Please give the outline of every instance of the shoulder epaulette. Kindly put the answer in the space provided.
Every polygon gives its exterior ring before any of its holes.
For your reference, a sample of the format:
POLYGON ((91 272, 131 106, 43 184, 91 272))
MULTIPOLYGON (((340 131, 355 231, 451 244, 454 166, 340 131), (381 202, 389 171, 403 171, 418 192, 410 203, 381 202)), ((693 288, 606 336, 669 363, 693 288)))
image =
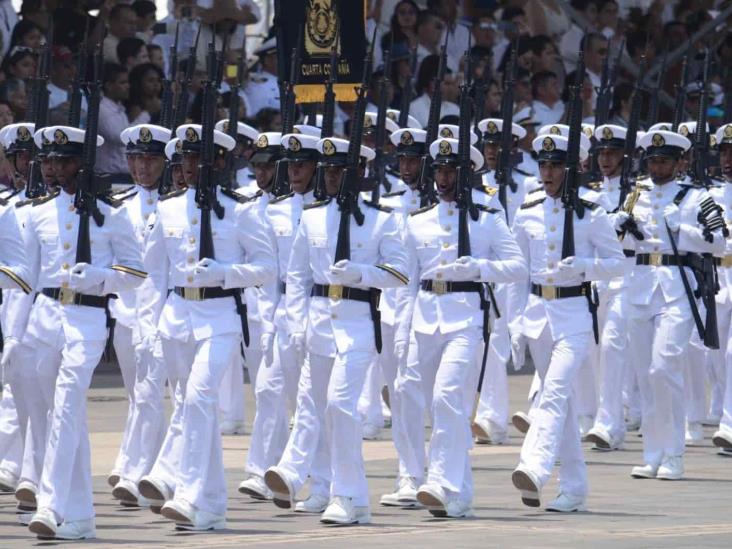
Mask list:
POLYGON ((240 194, 229 188, 220 188, 220 192, 225 196, 241 204, 249 202, 262 195, 256 195, 248 197, 240 194))
POLYGON ((113 196, 106 194, 101 194, 97 196, 97 199, 106 204, 114 208, 118 208, 124 204, 122 200, 115 199, 113 196))
POLYGON ((527 209, 533 207, 542 203, 546 200, 546 197, 541 197, 541 198, 528 202, 525 203, 520 206, 520 209, 527 209))
POLYGON ((137 195, 138 194, 138 190, 137 189, 133 189, 132 191, 127 194, 121 195, 118 194, 120 193, 114 193, 108 196, 113 199, 118 201, 121 203, 137 195))
POLYGON ((533 189, 527 193, 527 196, 544 190, 543 186, 540 186, 533 189))
POLYGON ((383 198, 386 198, 400 196, 404 195, 406 192, 406 188, 402 190, 389 192, 382 195, 383 198))
POLYGON ((394 210, 393 208, 388 206, 379 204, 372 201, 366 200, 365 199, 364 204, 367 205, 367 206, 384 212, 389 213, 393 212, 394 210))
POLYGON ((520 169, 515 167, 514 166, 513 171, 518 173, 527 177, 529 177, 535 175, 531 173, 520 169))
POLYGON ((290 193, 276 197, 269 202, 270 205, 273 204, 277 203, 294 196, 294 192, 290 192, 290 193))
POLYGON ((331 202, 332 198, 331 199, 330 197, 323 200, 316 201, 305 205, 303 206, 303 210, 307 210, 323 206, 328 204, 331 202))
POLYGON ((414 216, 428 211, 435 207, 437 205, 436 203, 418 209, 409 213, 410 216, 414 216))
POLYGON ((8 195, 1 197, 6 201, 14 197, 20 193, 22 189, 14 189, 6 188, 1 192, 10 191, 8 195))
POLYGON ((500 210, 486 206, 486 205, 478 203, 479 204, 475 204, 475 205, 479 210, 490 213, 498 213, 500 210))
POLYGON ((254 75, 250 77, 250 81, 254 83, 263 83, 267 81, 267 78, 262 76, 254 75))
POLYGON ((598 204, 594 202, 588 200, 582 199, 580 199, 580 202, 587 208, 591 210, 593 210, 598 207, 598 204))
POLYGON ((114 197, 117 198, 121 195, 125 194, 131 191, 136 190, 136 188, 134 185, 125 188, 118 191, 112 192, 109 193, 109 195, 114 197))
POLYGON ((400 174, 398 170, 391 167, 392 166, 387 166, 385 170, 386 173, 393 176, 398 177, 400 176, 400 174))
POLYGON ((0 206, 6 206, 8 204, 8 200, 3 198, 0 198, 0 206))
POLYGON ((32 205, 35 206, 39 205, 54 199, 60 194, 60 190, 58 189, 44 196, 35 198, 31 200, 32 205))
POLYGON ((490 187, 485 185, 481 185, 475 189, 490 196, 494 195, 498 192, 498 188, 494 187, 490 187))
POLYGON ((587 188, 588 188, 595 191, 600 191, 602 188, 602 182, 600 181, 595 181, 591 182, 587 182, 587 188))
POLYGON ((163 201, 179 196, 183 195, 189 189, 185 188, 181 188, 181 189, 176 190, 165 194, 159 197, 158 201, 163 201))

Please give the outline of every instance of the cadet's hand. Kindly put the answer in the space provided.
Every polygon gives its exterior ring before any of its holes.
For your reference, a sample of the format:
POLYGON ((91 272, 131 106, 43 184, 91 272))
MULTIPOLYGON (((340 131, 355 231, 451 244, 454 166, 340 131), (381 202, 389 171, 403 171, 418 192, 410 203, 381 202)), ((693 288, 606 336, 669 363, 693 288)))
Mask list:
POLYGON ((290 334, 290 343, 296 356, 298 361, 303 362, 305 355, 305 332, 297 332, 290 334))
POLYGON ((141 337, 141 340, 134 346, 135 354, 140 361, 146 353, 153 354, 156 341, 157 338, 155 334, 147 334, 141 337))
POLYGON ((336 264, 329 267, 329 272, 334 278, 336 283, 344 285, 355 284, 361 282, 362 277, 361 272, 358 266, 348 260, 339 260, 336 264))
POLYGON ((262 354, 265 358, 265 367, 269 368, 272 364, 273 358, 273 344, 274 334, 272 333, 266 332, 261 335, 260 340, 260 345, 262 354))
POLYGON ((395 341, 394 346, 394 352, 397 364, 398 365, 402 365, 406 362, 408 350, 408 341, 395 341))
POLYGON ((609 215, 613 224, 614 229, 618 232, 624 231, 624 226, 626 222, 630 217, 629 213, 622 211, 609 215))
POLYGON ((204 284, 223 285, 225 278, 225 269, 223 265, 212 259, 206 258, 199 261, 199 262, 194 269, 194 274, 196 275, 198 283, 206 285, 204 284))
POLYGON ((478 280, 480 276, 480 269, 478 261, 474 257, 468 256, 461 256, 454 263, 454 273, 458 276, 458 280, 473 281, 478 280))
POLYGON ((663 214, 666 222, 669 228, 673 231, 678 231, 680 227, 681 223, 681 215, 680 210, 677 205, 672 203, 665 207, 663 214))
POLYGON ((87 290, 97 285, 103 284, 105 277, 105 270, 102 268, 96 267, 87 263, 77 263, 71 270, 69 282, 71 287, 76 290, 82 291, 87 290))
POLYGON ((511 354, 514 370, 517 371, 521 369, 525 362, 526 338, 521 334, 511 334, 511 354))
POLYGON ((572 256, 566 258, 561 260, 558 265, 558 269, 560 273, 568 277, 577 276, 582 276, 586 270, 586 262, 582 259, 572 256))
POLYGON ((13 355, 19 344, 19 341, 16 337, 10 336, 4 338, 3 347, 2 358, 0 361, 0 365, 4 370, 9 365, 13 355))

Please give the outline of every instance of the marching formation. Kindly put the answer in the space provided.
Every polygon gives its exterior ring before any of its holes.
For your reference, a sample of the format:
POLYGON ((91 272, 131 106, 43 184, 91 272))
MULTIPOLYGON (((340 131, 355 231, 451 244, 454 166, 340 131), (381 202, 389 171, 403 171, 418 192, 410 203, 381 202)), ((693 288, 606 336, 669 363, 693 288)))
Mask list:
MULTIPOLYGON (((709 58, 699 79, 701 94, 695 121, 684 120, 683 104, 670 123, 651 120, 640 130, 647 84, 642 73, 636 81, 628 127, 607 123, 607 106, 596 110, 594 125, 583 123, 584 50, 580 50, 566 124, 538 125, 529 114, 512 112, 517 49, 510 51, 499 118, 483 117, 484 80, 474 78, 469 54, 460 90, 458 119, 441 119, 441 81, 445 73, 445 46, 431 84, 429 115, 424 129, 408 112, 387 110, 385 75, 372 83, 370 50, 345 139, 334 131, 334 80, 327 79, 321 117, 311 108, 300 121, 296 107, 297 51, 291 79, 282 85, 282 132, 262 132, 238 120, 238 102, 232 98, 229 119, 216 120, 223 56, 209 44, 200 125, 184 118, 192 61, 178 91, 167 81, 160 124, 138 124, 121 132, 133 187, 110 190, 94 172, 98 136, 101 58, 97 47, 86 84, 87 117, 81 130, 78 108, 72 108, 67 125, 48 126, 47 65, 34 81, 30 121, 3 127, 0 140, 13 166, 15 186, 0 199, 0 285, 2 292, 3 372, 0 490, 15 492, 19 521, 43 539, 80 539, 96 537, 86 399, 93 372, 111 338, 130 402, 122 442, 108 481, 120 505, 149 508, 183 530, 225 529, 227 498, 218 401, 228 390, 241 391, 242 356, 254 388, 256 413, 238 492, 295 512, 315 514, 325 524, 370 523, 370 497, 360 440, 374 437, 387 411, 398 459, 393 492, 380 496, 381 506, 424 509, 435 517, 471 517, 474 487, 469 453, 473 444, 504 444, 509 424, 507 367, 522 368, 528 350, 536 370, 525 409, 511 419, 526 436, 511 480, 523 504, 559 512, 586 510, 589 485, 582 440, 598 451, 617 451, 630 431, 643 430, 643 461, 626 473, 638 479, 682 479, 684 446, 701 443, 706 420, 720 424, 712 443, 732 456, 732 359, 726 352, 732 314, 732 244, 727 221, 732 201, 732 120, 711 133, 706 117, 709 58), (549 501, 541 493, 559 462, 559 493, 549 501), (715 398, 707 415, 707 379, 715 398), (166 417, 165 394, 171 397, 173 415, 166 417), (5 444, 14 428, 17 445, 5 444), (308 498, 297 497, 309 483, 308 498)), ((604 77, 597 104, 613 84, 604 77)))

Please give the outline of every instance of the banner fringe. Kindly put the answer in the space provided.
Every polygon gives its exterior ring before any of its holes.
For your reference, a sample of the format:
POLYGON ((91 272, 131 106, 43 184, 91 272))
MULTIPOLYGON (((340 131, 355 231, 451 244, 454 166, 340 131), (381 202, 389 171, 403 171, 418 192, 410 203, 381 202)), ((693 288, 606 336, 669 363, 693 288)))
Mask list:
MULTIPOLYGON (((296 96, 296 103, 317 103, 324 102, 325 86, 321 84, 304 84, 302 85, 296 85, 294 89, 296 96)), ((355 88, 357 85, 353 83, 346 83, 340 84, 336 83, 333 87, 337 101, 342 102, 355 102, 357 98, 357 94, 355 88)))

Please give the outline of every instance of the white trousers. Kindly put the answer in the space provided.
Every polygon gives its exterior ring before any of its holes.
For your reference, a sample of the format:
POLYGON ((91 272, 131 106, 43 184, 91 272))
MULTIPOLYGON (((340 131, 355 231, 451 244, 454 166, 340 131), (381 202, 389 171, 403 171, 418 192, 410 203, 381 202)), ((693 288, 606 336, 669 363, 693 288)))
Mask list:
POLYGON ((561 461, 559 476, 560 492, 583 498, 587 493, 587 473, 581 444, 574 399, 575 375, 585 359, 592 340, 592 332, 586 332, 555 340, 551 336, 550 330, 547 325, 538 338, 528 340, 529 349, 542 385, 532 416, 532 422, 521 449, 519 465, 529 470, 536 475, 540 486, 544 486, 548 481, 557 458, 561 461))
POLYGON ((20 473, 23 451, 23 439, 18 415, 10 384, 4 382, 3 386, 2 397, 0 400, 0 469, 7 471, 18 477, 20 473))
POLYGON ((367 371, 363 389, 358 402, 358 413, 363 424, 371 424, 381 428, 384 423, 384 416, 382 408, 382 403, 381 390, 384 384, 380 363, 380 355, 378 355, 369 367, 367 371))
MULTIPOLYGON (((476 415, 476 420, 488 421, 495 435, 500 436, 506 433, 508 427, 509 401, 507 366, 510 355, 510 338, 507 321, 504 311, 506 311, 505 298, 501 298, 503 291, 496 289, 496 296, 502 316, 494 320, 491 332, 485 370, 476 415)), ((479 371, 482 365, 483 346, 482 341, 477 352, 479 371)))
MULTIPOLYGON (((720 342, 726 344, 725 359, 725 365, 726 369, 725 376, 725 385, 722 412, 719 428, 720 431, 732 439, 732 324, 728 329, 726 340, 725 342, 720 328, 720 342)), ((729 322, 729 316, 732 312, 725 310, 726 321, 729 322)))
MULTIPOLYGON (((629 305, 629 330, 630 355, 637 373, 641 397, 644 458, 645 463, 659 465, 664 456, 683 456, 685 444, 685 412, 683 386, 684 351, 691 337, 693 326, 693 319, 685 296, 667 304, 661 291, 657 288, 648 306, 629 305)), ((703 365, 699 364, 700 372, 703 365)))
POLYGON ((255 380, 258 366, 261 359, 261 350, 245 349, 245 358, 243 358, 239 348, 232 356, 231 363, 223 375, 219 391, 219 405, 220 417, 222 421, 245 422, 245 403, 243 367, 245 362, 251 379, 255 380))
POLYGON ((135 407, 135 389, 136 371, 137 367, 136 363, 135 350, 132 340, 132 329, 117 322, 114 329, 113 345, 122 376, 123 384, 127 394, 128 400, 128 407, 124 430, 122 436, 122 441, 112 470, 119 475, 124 460, 126 449, 129 445, 128 441, 131 423, 135 407))

